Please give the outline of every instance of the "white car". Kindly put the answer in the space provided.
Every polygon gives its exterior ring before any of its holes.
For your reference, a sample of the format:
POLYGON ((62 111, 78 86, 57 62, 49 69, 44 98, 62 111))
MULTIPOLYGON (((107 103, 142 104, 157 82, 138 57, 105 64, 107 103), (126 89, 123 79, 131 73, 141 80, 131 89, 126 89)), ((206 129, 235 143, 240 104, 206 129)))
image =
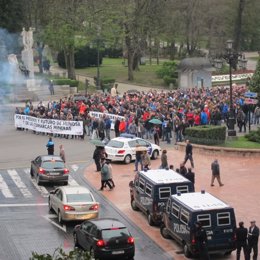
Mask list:
POLYGON ((157 159, 161 153, 161 149, 159 146, 152 143, 146 140, 136 137, 132 135, 122 135, 124 136, 117 137, 112 139, 106 144, 105 149, 106 152, 108 157, 106 158, 112 161, 122 161, 126 164, 129 164, 131 161, 136 159, 136 146, 139 145, 143 147, 147 148, 148 154, 150 155, 151 159, 157 159))
POLYGON ((48 203, 50 212, 52 209, 58 216, 58 220, 61 224, 63 221, 84 220, 97 218, 99 214, 99 204, 94 198, 91 192, 86 188, 82 186, 76 185, 78 186, 61 186, 50 192, 48 203))

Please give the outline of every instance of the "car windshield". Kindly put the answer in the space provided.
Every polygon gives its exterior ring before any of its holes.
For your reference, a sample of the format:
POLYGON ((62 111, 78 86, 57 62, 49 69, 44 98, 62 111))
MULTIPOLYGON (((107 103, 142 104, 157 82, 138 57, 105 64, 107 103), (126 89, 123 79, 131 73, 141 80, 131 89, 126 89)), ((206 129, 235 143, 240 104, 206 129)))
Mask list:
POLYGON ((115 140, 110 140, 106 146, 116 148, 122 148, 124 144, 125 143, 115 140))
POLYGON ((42 163, 42 167, 46 169, 61 169, 65 168, 64 166, 64 162, 60 161, 56 161, 52 160, 53 161, 45 161, 42 163))
POLYGON ((106 241, 112 238, 118 237, 116 238, 124 237, 128 237, 130 236, 129 232, 126 227, 121 227, 123 228, 115 228, 102 230, 102 238, 106 241))
POLYGON ((68 194, 66 195, 67 201, 68 202, 92 202, 93 200, 92 195, 91 197, 90 193, 82 193, 78 194, 68 194))

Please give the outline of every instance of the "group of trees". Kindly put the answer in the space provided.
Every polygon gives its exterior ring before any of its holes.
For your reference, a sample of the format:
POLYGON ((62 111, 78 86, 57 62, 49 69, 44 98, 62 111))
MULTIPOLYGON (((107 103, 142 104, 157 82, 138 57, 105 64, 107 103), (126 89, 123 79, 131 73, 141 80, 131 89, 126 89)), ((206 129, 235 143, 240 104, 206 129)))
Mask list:
POLYGON ((133 80, 134 75, 133 71, 137 69, 141 57, 145 55, 151 59, 152 55, 159 57, 158 53, 160 42, 168 42, 169 55, 172 59, 179 54, 183 56, 197 56, 200 49, 207 49, 212 57, 220 54, 224 48, 227 39, 235 39, 235 50, 260 50, 260 4, 259 0, 149 0, 44 0, 12 0, 2 0, 0 4, 3 15, 0 16, 0 27, 5 28, 11 32, 20 32, 22 28, 34 27, 38 53, 40 58, 44 45, 48 44, 54 51, 63 51, 68 72, 69 78, 75 79, 75 69, 74 53, 76 45, 97 44, 101 43, 117 48, 125 49, 124 55, 128 58, 128 79, 133 80))

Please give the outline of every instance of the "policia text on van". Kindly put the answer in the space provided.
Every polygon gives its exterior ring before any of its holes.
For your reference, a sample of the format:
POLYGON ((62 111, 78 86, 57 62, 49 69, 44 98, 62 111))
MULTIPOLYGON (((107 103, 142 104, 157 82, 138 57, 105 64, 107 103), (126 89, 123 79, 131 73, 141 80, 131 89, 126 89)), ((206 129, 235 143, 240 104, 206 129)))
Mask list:
POLYGON ((217 253, 230 254, 235 248, 235 235, 236 223, 234 209, 222 201, 210 194, 203 191, 202 192, 198 192, 183 194, 172 195, 168 200, 163 213, 163 222, 161 226, 161 233, 164 238, 172 238, 183 246, 185 256, 188 257, 198 254, 198 241, 196 241, 195 228, 195 223, 200 222, 207 234, 207 247, 209 254, 217 253))
POLYGON ((160 224, 162 215, 161 209, 165 204, 167 200, 172 194, 181 193, 194 192, 194 187, 193 183, 188 180, 181 175, 172 170, 160 169, 153 170, 141 171, 136 174, 134 182, 130 182, 129 186, 130 186, 131 205, 133 210, 141 210, 147 215, 148 221, 150 225, 160 224))

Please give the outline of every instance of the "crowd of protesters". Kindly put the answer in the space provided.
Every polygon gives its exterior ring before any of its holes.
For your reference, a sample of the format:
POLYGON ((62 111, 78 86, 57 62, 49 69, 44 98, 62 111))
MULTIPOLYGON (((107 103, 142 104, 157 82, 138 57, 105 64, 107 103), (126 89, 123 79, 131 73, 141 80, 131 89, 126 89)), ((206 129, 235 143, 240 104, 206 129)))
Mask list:
MULTIPOLYGON (((45 104, 41 100, 37 106, 33 106, 31 102, 26 103, 25 108, 16 108, 15 113, 50 119, 71 120, 79 120, 83 121, 84 134, 80 137, 84 139, 85 134, 93 139, 110 139, 110 133, 112 122, 114 125, 115 137, 125 132, 133 134, 142 138, 151 139, 153 138, 155 143, 159 144, 160 140, 170 143, 172 138, 177 142, 182 141, 187 127, 210 124, 215 125, 220 125, 227 122, 230 110, 229 103, 230 96, 228 87, 215 87, 210 89, 196 88, 184 90, 168 91, 163 91, 151 90, 147 92, 127 93, 127 92, 122 95, 112 95, 104 93, 87 94, 83 100, 74 101, 72 96, 63 98, 58 101, 51 101, 45 104), (90 116, 90 111, 95 111, 117 115, 121 115, 114 122, 106 115, 100 118, 94 118, 90 116), (162 121, 162 125, 155 125, 148 122, 153 118, 157 118, 162 121)), ((233 86, 233 102, 238 126, 240 131, 245 130, 248 122, 248 118, 251 118, 251 124, 260 124, 260 107, 245 104, 244 92, 248 91, 247 86, 233 86)), ((69 135, 54 135, 61 137, 69 138, 69 135)))

